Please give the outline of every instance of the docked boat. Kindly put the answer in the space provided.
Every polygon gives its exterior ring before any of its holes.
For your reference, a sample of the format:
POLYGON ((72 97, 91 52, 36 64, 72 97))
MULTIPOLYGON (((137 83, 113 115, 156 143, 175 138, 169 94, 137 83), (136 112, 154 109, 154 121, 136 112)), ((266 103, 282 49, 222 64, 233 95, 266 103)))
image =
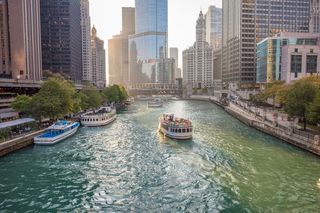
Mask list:
POLYGON ((181 118, 177 118, 172 114, 168 113, 162 115, 159 120, 159 126, 158 130, 164 134, 166 136, 175 139, 182 140, 191 139, 193 135, 193 129, 192 122, 186 119, 181 118))
POLYGON ((94 110, 86 113, 82 115, 80 121, 81 121, 81 125, 89 127, 93 127, 104 126, 109 124, 116 120, 117 117, 116 110, 111 108, 112 107, 102 107, 98 110, 94 110))
POLYGON ((150 97, 143 95, 139 95, 136 97, 138 101, 146 101, 150 100, 150 97))
POLYGON ((148 101, 148 108, 159 108, 163 106, 163 103, 161 99, 155 99, 151 101, 148 101))
POLYGON ((54 124, 46 129, 46 131, 42 134, 34 138, 34 144, 41 145, 53 145, 75 134, 79 128, 80 124, 79 122, 72 122, 64 120, 59 120, 54 124))

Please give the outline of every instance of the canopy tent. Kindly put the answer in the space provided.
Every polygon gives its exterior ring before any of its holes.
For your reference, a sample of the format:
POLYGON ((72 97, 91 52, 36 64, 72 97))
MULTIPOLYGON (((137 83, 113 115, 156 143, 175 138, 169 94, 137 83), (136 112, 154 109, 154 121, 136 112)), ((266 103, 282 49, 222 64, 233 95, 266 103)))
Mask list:
POLYGON ((2 129, 9 128, 25 124, 33 122, 35 122, 35 120, 31 118, 22 118, 24 119, 19 119, 7 122, 0 123, 0 130, 2 129))

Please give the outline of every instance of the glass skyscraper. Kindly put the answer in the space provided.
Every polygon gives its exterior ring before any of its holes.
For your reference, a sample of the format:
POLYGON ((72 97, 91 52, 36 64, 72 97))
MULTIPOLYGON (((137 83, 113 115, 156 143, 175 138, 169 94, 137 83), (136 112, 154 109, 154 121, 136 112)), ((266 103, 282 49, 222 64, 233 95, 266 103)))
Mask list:
POLYGON ((168 83, 166 82, 162 82, 161 77, 165 70, 157 70, 157 63, 160 63, 167 58, 168 16, 168 0, 136 0, 135 3, 136 10, 135 17, 135 34, 130 36, 129 37, 129 71, 130 85, 144 84, 149 83, 168 83))

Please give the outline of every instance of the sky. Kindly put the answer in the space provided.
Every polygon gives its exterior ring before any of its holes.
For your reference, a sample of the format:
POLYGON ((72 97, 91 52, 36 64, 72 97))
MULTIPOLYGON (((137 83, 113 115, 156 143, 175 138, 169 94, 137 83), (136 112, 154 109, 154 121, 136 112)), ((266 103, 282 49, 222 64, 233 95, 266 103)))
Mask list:
MULTIPOLYGON (((168 0, 169 17, 168 42, 169 47, 179 47, 179 63, 181 68, 182 60, 182 51, 188 47, 192 46, 195 41, 195 25, 201 8, 205 14, 211 4, 221 8, 222 4, 222 0, 168 0)), ((97 28, 98 36, 105 41, 105 47, 107 53, 107 48, 108 39, 112 38, 112 36, 120 33, 122 20, 121 7, 134 7, 134 0, 90 0, 90 8, 91 24, 97 28)))

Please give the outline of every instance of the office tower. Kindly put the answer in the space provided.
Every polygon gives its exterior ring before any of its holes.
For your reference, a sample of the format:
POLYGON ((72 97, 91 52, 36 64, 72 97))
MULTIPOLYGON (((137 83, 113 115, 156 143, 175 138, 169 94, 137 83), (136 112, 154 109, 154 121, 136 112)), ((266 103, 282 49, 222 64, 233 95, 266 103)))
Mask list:
POLYGON ((81 7, 81 23, 82 53, 82 80, 85 81, 92 82, 92 71, 91 60, 92 62, 91 55, 91 24, 89 10, 89 0, 82 0, 80 1, 81 7))
POLYGON ((310 32, 315 33, 320 33, 320 0, 310 0, 310 32))
POLYGON ((135 8, 124 7, 122 10, 122 30, 120 34, 113 36, 113 38, 108 41, 108 47, 109 81, 110 85, 116 84, 128 86, 129 82, 129 52, 128 48, 129 48, 128 40, 130 34, 134 34, 135 28, 135 8))
POLYGON ((174 59, 174 77, 175 79, 180 78, 181 78, 181 69, 179 69, 179 53, 178 48, 170 48, 170 58, 174 59))
POLYGON ((0 0, 0 45, 1 49, 0 56, 2 63, 0 63, 0 78, 11 78, 10 61, 10 47, 9 42, 10 42, 9 38, 8 13, 8 9, 7 0, 0 0))
POLYGON ((222 9, 214 6, 210 6, 205 16, 206 22, 206 40, 214 49, 218 49, 222 47, 222 9))
POLYGON ((287 0, 271 1, 259 0, 253 1, 223 0, 223 47, 222 74, 223 80, 229 87, 236 88, 251 88, 256 80, 256 44, 266 37, 270 37, 280 32, 309 32, 309 12, 310 0, 287 0))
POLYGON ((93 25, 92 31, 91 42, 92 62, 93 84, 99 88, 104 88, 106 85, 106 67, 105 56, 104 41, 100 39, 97 35, 97 31, 95 27, 93 25))
MULTIPOLYGON (((168 4, 167 0, 135 0, 135 6, 136 10, 135 15, 135 34, 130 36, 129 37, 129 78, 131 86, 148 83, 158 83, 157 80, 158 79, 156 71, 157 62, 161 59, 167 58, 168 11, 168 4)), ((165 73, 165 70, 161 71, 165 73)))
POLYGON ((0 38, 2 64, 1 67, 1 77, 8 78, 38 81, 42 79, 40 31, 40 5, 39 0, 12 0, 8 1, 2 0, 0 2, 1 24, 1 40, 0 38))
POLYGON ((213 49, 206 40, 206 23, 202 11, 201 11, 198 18, 196 26, 196 41, 193 46, 183 52, 183 76, 184 84, 192 85, 192 88, 206 88, 213 87, 213 49))
POLYGON ((43 63, 43 69, 56 73, 60 73, 72 80, 78 82, 82 80, 82 63, 81 18, 80 0, 40 0, 41 16, 42 59, 43 63))

